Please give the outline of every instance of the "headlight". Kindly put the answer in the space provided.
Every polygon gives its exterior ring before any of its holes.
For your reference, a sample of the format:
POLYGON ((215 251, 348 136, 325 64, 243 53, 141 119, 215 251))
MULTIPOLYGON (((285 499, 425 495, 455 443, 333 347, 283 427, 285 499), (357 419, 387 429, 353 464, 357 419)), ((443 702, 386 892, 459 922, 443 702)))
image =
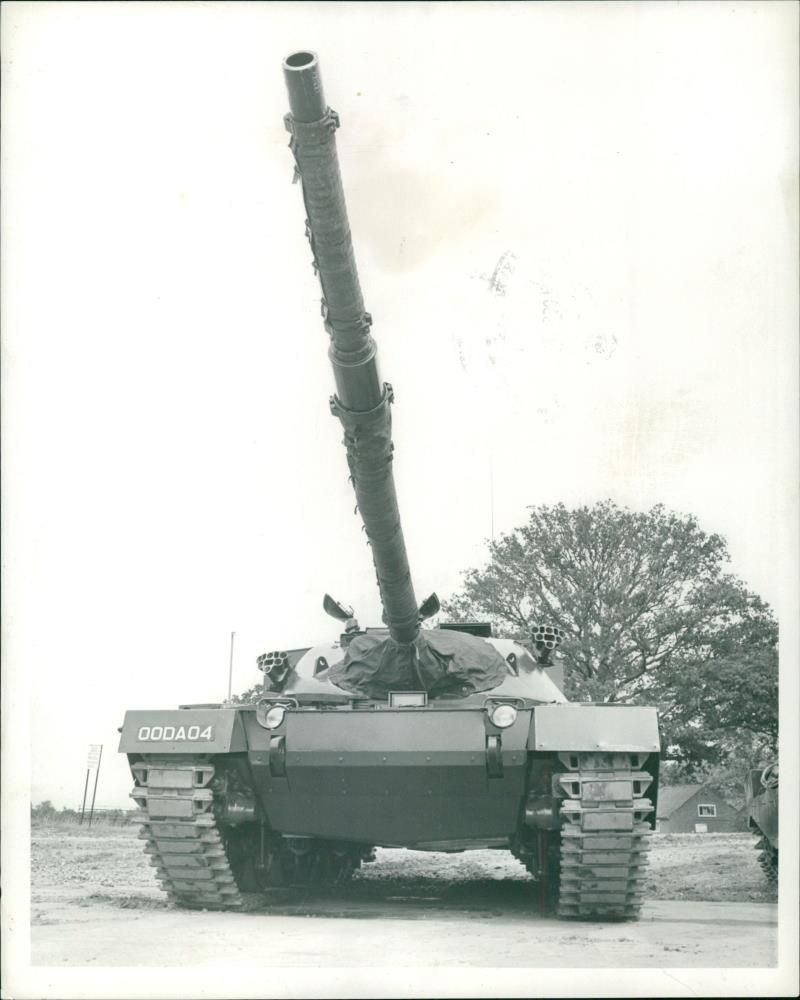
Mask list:
POLYGON ((490 711, 490 719, 493 724, 502 729, 510 727, 516 721, 517 715, 517 710, 513 705, 507 704, 498 704, 490 711))
POLYGON ((285 706, 277 705, 271 708, 266 714, 264 721, 265 728, 270 729, 278 728, 283 723, 286 712, 285 706))

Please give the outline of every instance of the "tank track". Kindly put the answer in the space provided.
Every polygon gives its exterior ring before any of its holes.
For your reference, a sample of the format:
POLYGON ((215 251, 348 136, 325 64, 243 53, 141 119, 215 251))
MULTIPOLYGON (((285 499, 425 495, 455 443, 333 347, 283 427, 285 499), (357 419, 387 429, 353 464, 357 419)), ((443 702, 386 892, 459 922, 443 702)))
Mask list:
POLYGON ((558 897, 557 912, 560 917, 596 919, 638 919, 642 902, 642 890, 651 830, 646 818, 653 810, 652 802, 644 797, 653 777, 642 769, 648 755, 644 753, 581 753, 559 753, 559 760, 565 769, 554 776, 554 789, 561 797, 561 840, 558 870, 558 897))
POLYGON ((145 851, 156 870, 156 877, 171 900, 182 907, 229 910, 241 908, 244 903, 228 859, 222 835, 217 825, 213 809, 213 793, 210 786, 215 774, 214 764, 204 760, 169 757, 165 758, 148 758, 131 766, 136 783, 131 795, 145 815, 140 818, 142 829, 139 836, 146 842, 145 851))
POLYGON ((768 881, 772 884, 777 884, 778 880, 778 850, 771 845, 766 836, 763 835, 759 828, 756 832, 759 838, 754 848, 759 851, 758 858, 759 863, 768 881))
POLYGON ((149 757, 130 766, 136 783, 131 795, 142 811, 140 835, 160 883, 170 900, 181 907, 226 910, 257 907, 265 890, 278 887, 335 885, 347 881, 362 862, 375 860, 374 849, 364 845, 297 837, 283 838, 268 832, 262 844, 255 824, 219 827, 214 810, 214 791, 229 789, 230 773, 204 758, 149 757), (255 861, 261 854, 264 858, 264 870, 259 870, 255 861))

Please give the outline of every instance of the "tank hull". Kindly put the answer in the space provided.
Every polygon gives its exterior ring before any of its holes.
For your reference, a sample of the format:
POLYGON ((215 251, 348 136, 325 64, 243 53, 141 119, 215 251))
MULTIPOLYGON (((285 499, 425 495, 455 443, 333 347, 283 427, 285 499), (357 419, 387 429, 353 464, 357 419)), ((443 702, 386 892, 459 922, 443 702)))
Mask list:
POLYGON ((186 709, 171 711, 131 711, 126 714, 119 748, 134 762, 147 756, 243 754, 247 762, 253 795, 272 829, 283 834, 363 841, 374 845, 411 847, 442 845, 449 841, 511 841, 525 800, 530 759, 533 755, 581 751, 658 752, 657 714, 650 708, 561 704, 521 709, 513 726, 503 732, 492 726, 483 707, 433 707, 393 710, 388 708, 319 710, 299 707, 288 712, 281 730, 267 731, 258 724, 255 709, 186 709), (196 733, 204 739, 187 739, 196 733))

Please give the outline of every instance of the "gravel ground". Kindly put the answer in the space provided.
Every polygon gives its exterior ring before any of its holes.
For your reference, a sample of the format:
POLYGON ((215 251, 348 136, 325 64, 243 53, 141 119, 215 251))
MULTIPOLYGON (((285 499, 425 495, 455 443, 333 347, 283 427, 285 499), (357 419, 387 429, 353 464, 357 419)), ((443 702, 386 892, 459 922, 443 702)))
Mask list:
MULTIPOLYGON (((642 918, 637 921, 560 921, 540 911, 536 888, 522 866, 505 851, 479 851, 451 854, 381 849, 349 884, 325 889, 274 889, 264 896, 247 896, 243 913, 218 913, 172 908, 161 893, 134 827, 94 827, 37 827, 32 834, 30 951, 32 967, 45 970, 52 985, 59 970, 104 974, 125 969, 121 983, 124 995, 154 995, 145 978, 142 994, 131 993, 133 967, 179 973, 182 990, 186 969, 203 967, 202 984, 216 970, 219 995, 262 995, 232 992, 231 975, 257 970, 263 977, 265 964, 292 970, 290 996, 328 995, 331 969, 380 971, 401 964, 404 969, 448 968, 448 977, 464 968, 571 970, 613 970, 616 978, 632 970, 682 969, 681 984, 688 970, 762 970, 777 964, 777 912, 774 889, 765 883, 749 835, 655 835, 642 918), (301 988, 297 976, 312 974, 324 970, 324 982, 301 988)), ((414 995, 427 995, 427 970, 414 995)), ((457 995, 468 995, 474 980, 468 977, 457 995)), ((640 995, 674 995, 654 988, 640 995)), ((708 984, 693 995, 709 995, 708 984)), ((674 987, 675 976, 661 984, 674 987)))
MULTIPOLYGON (((32 829, 31 874, 33 923, 49 923, 48 903, 70 899, 81 906, 107 903, 117 907, 167 908, 134 826, 84 828, 52 825, 32 829)), ((669 900, 776 903, 778 890, 768 884, 758 864, 752 835, 744 834, 717 834, 653 835, 645 900, 669 900)), ((523 895, 530 880, 522 865, 504 851, 483 850, 452 854, 379 848, 376 862, 364 866, 344 893, 348 896, 394 898, 411 893, 417 898, 445 899, 465 904, 485 902, 498 895, 498 881, 519 883, 523 895)), ((518 893, 508 885, 499 898, 512 900, 518 893)))

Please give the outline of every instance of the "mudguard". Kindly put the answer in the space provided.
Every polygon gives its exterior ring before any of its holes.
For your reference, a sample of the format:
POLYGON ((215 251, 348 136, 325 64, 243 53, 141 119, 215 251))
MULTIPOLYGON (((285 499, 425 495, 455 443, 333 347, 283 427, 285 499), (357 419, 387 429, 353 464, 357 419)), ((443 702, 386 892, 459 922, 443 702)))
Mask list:
POLYGON ((650 707, 563 703, 555 705, 541 705, 534 708, 528 738, 528 749, 535 751, 593 751, 656 752, 660 749, 657 715, 657 709, 650 707))
POLYGON ((247 747, 240 712, 235 709, 188 709, 153 711, 134 710, 126 712, 121 734, 119 752, 149 754, 203 754, 245 751, 247 747))

